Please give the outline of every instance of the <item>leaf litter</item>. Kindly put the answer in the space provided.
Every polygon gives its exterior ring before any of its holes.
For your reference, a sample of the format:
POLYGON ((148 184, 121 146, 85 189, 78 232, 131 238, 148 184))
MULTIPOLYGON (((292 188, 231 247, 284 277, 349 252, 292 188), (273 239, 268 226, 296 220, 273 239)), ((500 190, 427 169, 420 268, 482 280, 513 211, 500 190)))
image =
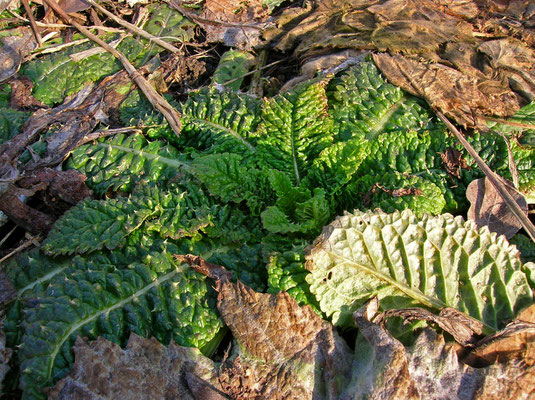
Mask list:
MULTIPOLYGON (((217 309, 233 336, 233 351, 215 363, 197 351, 171 343, 167 346, 132 334, 124 349, 100 336, 96 341, 78 338, 74 347, 74 364, 70 373, 47 393, 53 398, 99 398, 105 394, 137 398, 140 393, 152 398, 377 398, 528 398, 533 392, 533 324, 517 313, 522 306, 532 303, 532 263, 518 260, 518 252, 499 236, 487 233, 486 229, 511 237, 521 227, 490 184, 476 190, 473 181, 466 194, 479 209, 470 208, 479 229, 443 216, 444 236, 431 238, 432 245, 448 247, 461 236, 475 234, 489 249, 489 262, 498 265, 496 275, 463 306, 452 303, 448 293, 429 294, 407 270, 398 275, 398 257, 404 253, 410 266, 419 238, 400 251, 398 245, 377 240, 369 246, 385 246, 393 273, 391 278, 364 265, 371 277, 359 280, 331 271, 314 278, 313 260, 326 261, 320 245, 340 219, 329 225, 316 242, 316 251, 308 254, 307 273, 299 256, 292 261, 306 277, 299 281, 305 291, 310 287, 324 312, 300 305, 286 292, 266 294, 255 291, 239 280, 234 284, 225 269, 195 256, 178 257, 217 282, 217 309), (389 320, 401 317, 406 321, 424 321, 445 331, 444 336, 427 327, 420 334, 412 330, 412 345, 397 340, 398 327, 389 320), (328 297, 331 283, 335 289, 365 289, 356 301, 340 302, 340 297, 328 297), (498 322, 484 304, 491 299, 491 307, 504 310, 498 322), (358 335, 354 351, 345 341, 357 326, 358 335), (345 326, 342 337, 325 317, 333 314, 335 324, 345 326), (493 288, 494 279, 503 280, 507 294, 493 288), (388 284, 366 288, 376 277, 388 284), (518 298, 504 301, 513 286, 518 298), (449 334, 461 345, 452 346, 449 334)), ((421 98, 460 125, 482 131, 493 130, 492 118, 510 128, 505 120, 534 98, 532 11, 529 2, 521 2, 360 1, 308 2, 305 7, 279 6, 281 2, 206 2, 202 5, 168 3, 206 31, 206 42, 190 47, 209 49, 208 41, 246 50, 247 65, 229 66, 218 79, 234 83, 229 89, 236 91, 250 83, 244 77, 262 69, 250 56, 272 47, 303 61, 302 74, 283 89, 300 93, 300 86, 319 72, 328 76, 320 86, 325 86, 333 74, 371 58, 390 82, 421 98)), ((49 108, 31 93, 31 83, 17 72, 32 56, 42 31, 61 21, 50 12, 44 22, 19 27, 20 39, 3 38, 4 76, 11 89, 11 108, 36 110, 21 130, 22 134, 9 139, 2 145, 2 182, 0 200, 5 212, 27 231, 45 234, 63 211, 91 194, 84 185, 85 176, 48 169, 61 163, 77 146, 99 137, 94 130, 110 124, 116 127, 121 103, 126 102, 134 88, 124 71, 110 74, 99 84, 90 84, 49 108), (30 206, 20 200, 21 193, 34 198, 30 206)), ((272 174, 270 183, 277 184, 279 200, 261 215, 269 232, 264 245, 289 232, 302 240, 328 222, 326 193, 306 188, 318 175, 305 176, 309 168, 296 168, 298 185, 305 175, 301 188, 272 174)), ((188 85, 188 73, 194 81, 205 74, 207 64, 181 54, 188 42, 180 41, 182 48, 171 57, 146 59, 129 74, 141 73, 161 92, 188 85)), ((403 170, 386 186, 376 180, 361 194, 389 199, 425 197, 428 191, 403 170), (400 179, 411 184, 391 185, 400 179)), ((435 153, 450 179, 460 179, 474 168, 472 161, 450 146, 435 153)), ((85 1, 59 2, 59 7, 83 24, 94 21, 101 34, 106 28, 85 1)), ((317 95, 326 108, 318 114, 325 130, 342 123, 326 111, 330 87, 317 95)), ((203 210, 197 213, 198 222, 188 235, 202 235, 213 223, 203 210)), ((430 237, 440 231, 432 220, 407 214, 402 218, 429 228, 430 237)), ((319 162, 294 157, 294 162, 329 171, 324 155, 314 154, 319 162)), ((143 14, 143 3, 129 2, 130 9, 116 6, 115 11, 126 19, 133 13, 143 14)), ((378 225, 382 235, 392 235, 388 221, 398 214, 383 214, 378 225)), ((6 371, 14 346, 2 347, 1 371, 6 371)), ((263 105, 264 118, 281 103, 279 98, 263 105)), ((262 151, 269 148, 265 139, 246 137, 262 151)), ((521 136, 529 132, 530 114, 518 130, 521 136)), ((162 222, 146 221, 149 230, 161 229, 162 222)), ((514 183, 529 196, 530 182, 514 183)), ((183 140, 179 121, 172 142, 183 140)), ((356 259, 349 262, 362 268, 357 239, 356 259)), ((469 257, 479 258, 477 251, 463 249, 469 257)), ((42 296, 38 290, 25 312, 42 296)), ((159 119, 157 124, 140 130, 145 133, 162 125, 159 119)), ((463 260, 457 259, 452 263, 464 272, 463 260)), ((508 154, 518 151, 514 136, 508 154)), ((447 287, 456 281, 439 275, 447 287)), ((197 166, 206 161, 192 152, 197 166)), ((214 123, 207 116, 194 123, 214 123)), ((511 189, 519 203, 524 195, 511 189)), ((519 169, 530 168, 529 156, 519 169)), ((6 321, 8 343, 13 332, 6 321)), ((423 283, 427 266, 419 269, 423 283)), ((142 228, 137 235, 149 240, 142 228)), ((292 92, 285 98, 296 103, 292 92)), ((23 394, 33 399, 35 391, 23 394)), ((424 253, 430 244, 423 240, 424 253)), ((196 248, 193 240, 185 247, 196 248)))

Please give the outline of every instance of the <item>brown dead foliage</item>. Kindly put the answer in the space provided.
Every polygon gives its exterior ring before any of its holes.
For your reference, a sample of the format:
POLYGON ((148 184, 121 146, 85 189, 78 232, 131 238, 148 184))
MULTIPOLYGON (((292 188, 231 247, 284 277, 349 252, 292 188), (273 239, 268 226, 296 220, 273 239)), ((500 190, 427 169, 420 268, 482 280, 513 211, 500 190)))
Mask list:
POLYGON ((535 81, 532 45, 535 22, 533 8, 528 1, 507 2, 456 0, 452 1, 378 0, 371 1, 353 0, 314 1, 309 8, 286 9, 278 19, 278 26, 265 32, 265 38, 283 52, 294 49, 294 53, 302 59, 339 49, 352 49, 362 51, 375 51, 374 60, 382 71, 391 82, 409 92, 427 100, 430 105, 463 126, 486 130, 485 116, 510 117, 524 104, 534 99, 535 81))

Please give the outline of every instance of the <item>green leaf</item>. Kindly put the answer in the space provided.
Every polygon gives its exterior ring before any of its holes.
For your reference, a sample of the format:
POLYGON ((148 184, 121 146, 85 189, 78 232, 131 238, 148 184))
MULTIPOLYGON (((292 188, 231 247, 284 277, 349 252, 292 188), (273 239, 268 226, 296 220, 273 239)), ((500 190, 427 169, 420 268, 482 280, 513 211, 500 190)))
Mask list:
POLYGON ((369 154, 369 141, 360 138, 356 138, 343 142, 339 142, 323 150, 318 157, 314 161, 306 177, 303 181, 303 186, 310 188, 321 187, 329 194, 333 194, 338 192, 340 188, 350 181, 352 177, 358 170, 361 164, 369 154))
POLYGON ((61 217, 54 225, 43 245, 43 249, 50 254, 63 254, 86 253, 105 248, 112 250, 125 244, 127 236, 140 227, 144 220, 155 215, 159 211, 144 207, 140 207, 128 199, 121 199, 95 200, 85 200, 80 202, 61 217))
POLYGON ((306 276, 311 273, 305 269, 305 258, 304 251, 307 244, 301 244, 296 241, 290 246, 286 243, 282 246, 278 243, 275 249, 268 251, 269 262, 267 266, 268 278, 268 293, 276 294, 281 291, 285 291, 293 298, 297 301, 300 306, 305 305, 311 306, 316 313, 322 313, 319 310, 319 305, 314 296, 310 291, 310 286, 306 280, 306 276))
MULTIPOLYGON (((200 205, 196 208, 190 207, 192 203, 185 200, 185 193, 181 191, 179 187, 172 185, 164 189, 159 186, 153 185, 142 187, 127 198, 109 199, 100 201, 92 200, 86 200, 79 203, 60 218, 56 223, 43 244, 43 248, 47 253, 60 254, 86 253, 106 248, 112 250, 125 245, 128 237, 137 230, 145 234, 155 230, 162 238, 178 239, 184 237, 201 237, 201 232, 207 227, 214 224, 212 212, 219 212, 218 208, 212 208, 208 205, 200 205)), ((223 222, 219 214, 216 220, 219 224, 228 222, 230 218, 223 222)))
POLYGON ((242 156, 237 154, 225 153, 202 156, 194 159, 191 164, 191 169, 194 175, 207 187, 209 192, 224 202, 230 202, 239 203, 245 201, 253 213, 259 212, 258 211, 269 196, 266 192, 267 180, 264 173, 249 163, 245 162, 242 156))
POLYGON ((262 121, 257 132, 258 138, 257 147, 258 157, 262 165, 269 169, 276 169, 289 176, 294 184, 298 185, 306 174, 316 157, 326 148, 332 144, 331 121, 327 113, 327 100, 324 88, 326 81, 318 81, 301 85, 291 91, 280 94, 264 103, 262 113, 262 121))
POLYGON ((330 205, 325 196, 325 192, 321 189, 315 189, 313 196, 308 192, 308 199, 301 202, 294 202, 292 212, 285 212, 277 206, 271 206, 266 208, 261 215, 264 228, 273 233, 291 233, 316 234, 329 219, 332 213, 330 205))
POLYGON ((24 333, 19 353, 19 359, 22 371, 21 384, 24 398, 45 398, 41 390, 66 374, 72 365, 73 359, 71 348, 77 336, 81 335, 93 339, 99 336, 123 345, 131 331, 143 337, 156 337, 160 342, 167 343, 172 339, 179 344, 201 348, 215 336, 222 325, 215 311, 215 297, 203 277, 184 265, 177 265, 169 254, 157 252, 121 268, 97 261, 75 258, 68 277, 50 284, 44 296, 38 300, 35 306, 27 309, 24 324, 24 333))
POLYGON ((407 132, 411 130, 427 130, 434 129, 437 124, 433 119, 433 115, 421 100, 406 94, 399 88, 386 82, 373 62, 366 61, 360 63, 358 67, 349 68, 331 82, 328 87, 329 104, 332 110, 336 140, 344 141, 353 138, 366 138, 370 140, 385 132, 407 132))
POLYGON ((8 108, 0 108, 0 144, 12 138, 20 133, 22 125, 29 117, 30 113, 26 112, 19 111, 8 108))
POLYGON ((180 138, 181 146, 193 148, 200 152, 217 153, 223 153, 227 152, 238 153, 244 156, 249 153, 255 153, 254 141, 250 139, 252 134, 256 129, 259 121, 261 102, 253 97, 228 91, 221 92, 214 88, 204 88, 196 92, 192 93, 182 108, 183 118, 183 127, 180 138))
POLYGON ((248 52, 230 49, 221 56, 217 67, 211 78, 212 84, 217 84, 224 85, 225 88, 232 91, 239 91, 241 85, 243 81, 244 76, 255 63, 255 56, 248 52))
POLYGON ((326 227, 307 257, 307 267, 312 273, 306 278, 323 311, 338 325, 350 324, 351 313, 373 295, 377 295, 384 309, 421 305, 438 309, 447 306, 456 308, 481 321, 491 328, 496 329, 503 327, 507 320, 513 318, 521 308, 533 303, 533 293, 515 247, 510 245, 503 236, 492 234, 485 228, 477 230, 472 222, 447 214, 418 218, 409 210, 389 214, 379 211, 357 212, 340 217, 326 227))
MULTIPOLYGON (((154 140, 163 139, 174 145, 178 144, 179 140, 177 136, 173 131, 161 113, 154 109, 152 105, 141 92, 140 90, 133 90, 121 104, 119 108, 121 122, 126 126, 133 126, 140 127, 144 132, 147 138, 154 140)), ((165 96, 167 101, 176 108, 180 107, 169 96, 165 96)))
POLYGON ((106 193, 109 189, 130 192, 138 181, 153 182, 166 181, 180 172, 189 168, 182 155, 173 147, 160 141, 149 142, 141 135, 136 134, 130 136, 120 134, 81 146, 74 150, 66 166, 70 169, 75 169, 87 176, 86 184, 98 194, 106 193))
MULTIPOLYGON (((61 102, 66 96, 78 92, 87 82, 95 82, 122 69, 122 64, 111 54, 101 50, 100 46, 87 42, 75 46, 71 46, 64 50, 43 56, 24 64, 21 70, 22 74, 30 78, 34 83, 33 96, 48 105, 61 102), (90 49, 100 51, 96 54, 87 56, 81 60, 73 59, 73 56, 90 49)), ((193 24, 177 12, 161 4, 153 8, 144 29, 154 35, 180 38, 182 40, 190 40, 193 36, 193 24)), ((164 50, 145 39, 134 37, 124 37, 116 47, 137 67, 146 62, 150 56, 164 50)), ((106 35, 103 39, 109 42, 118 39, 118 36, 106 35)))
POLYGON ((358 208, 362 210, 369 208, 371 204, 375 208, 379 208, 388 213, 397 210, 412 209, 417 216, 421 216, 425 213, 436 215, 442 212, 446 204, 442 189, 429 180, 416 176, 402 174, 395 172, 378 175, 367 175, 351 183, 345 187, 342 196, 345 200, 341 203, 347 205, 343 208, 348 209, 358 208))

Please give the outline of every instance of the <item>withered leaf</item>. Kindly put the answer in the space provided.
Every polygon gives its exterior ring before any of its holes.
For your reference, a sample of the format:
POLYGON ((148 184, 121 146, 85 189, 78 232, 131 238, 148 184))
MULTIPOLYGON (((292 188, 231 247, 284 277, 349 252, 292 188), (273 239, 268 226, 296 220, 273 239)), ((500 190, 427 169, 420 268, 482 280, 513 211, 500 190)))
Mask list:
POLYGON ((180 260, 188 263, 199 272, 216 279, 218 294, 218 309, 225 323, 230 329, 238 345, 238 353, 230 360, 226 360, 220 371, 220 381, 225 391, 234 399, 295 399, 338 398, 346 383, 350 371, 352 354, 346 343, 340 338, 331 324, 323 320, 308 306, 301 307, 285 292, 274 294, 257 293, 239 281, 235 284, 230 282, 228 273, 224 267, 205 262, 201 257, 189 256, 178 256, 180 260))
POLYGON ((49 393, 49 398, 76 400, 111 398, 132 399, 177 399, 200 400, 208 397, 198 397, 194 393, 209 393, 214 395, 213 399, 224 399, 217 377, 217 372, 212 361, 204 356, 196 349, 179 346, 172 342, 167 347, 158 342, 155 338, 146 339, 131 333, 127 346, 124 350, 117 345, 101 337, 91 342, 78 338, 74 347, 75 363, 69 375, 59 381, 49 393), (199 385, 203 385, 207 392, 200 391, 199 385), (193 392, 189 382, 195 387, 193 392))
POLYGON ((352 381, 343 395, 343 399, 395 399, 399 400, 416 399, 456 399, 460 400, 477 399, 527 399, 534 394, 535 376, 533 367, 523 359, 510 359, 507 363, 497 364, 482 368, 476 368, 460 363, 454 347, 446 345, 443 337, 427 327, 420 335, 413 346, 406 348, 398 341, 392 337, 386 329, 380 325, 372 322, 379 308, 377 298, 373 299, 353 314, 360 331, 355 350, 352 381))
MULTIPOLYGON (((522 228, 522 225, 507 205, 499 193, 487 178, 481 178, 471 182, 466 191, 466 196, 471 205, 468 211, 467 217, 475 222, 478 227, 488 226, 490 231, 505 235, 509 239, 522 228)), ((511 184, 504 180, 502 180, 510 193, 527 216, 528 209, 527 203, 524 197, 511 184)))
POLYGON ((219 283, 218 308, 224 321, 230 329, 239 345, 239 354, 234 360, 232 365, 224 367, 220 374, 220 379, 227 392, 235 398, 250 399, 282 398, 289 399, 338 398, 346 383, 351 363, 351 351, 328 322, 324 321, 307 306, 301 308, 285 291, 276 295, 257 293, 239 282, 235 284, 228 282, 219 283))
POLYGON ((400 309, 393 309, 385 311, 379 318, 386 318, 394 316, 400 317, 407 321, 423 320, 435 323, 442 329, 452 335, 457 342, 464 346, 470 345, 476 341, 476 336, 483 334, 483 324, 480 322, 453 308, 447 307, 442 309, 438 316, 425 309, 417 307, 412 308, 400 309))
POLYGON ((452 148, 448 148, 444 153, 440 153, 441 160, 448 174, 455 177, 460 178, 460 173, 461 169, 470 169, 466 161, 459 150, 452 148))
POLYGON ((203 10, 200 16, 196 21, 201 25, 206 32, 208 42, 223 42, 226 46, 235 47, 242 49, 250 49, 260 43, 260 36, 262 29, 268 27, 265 22, 268 17, 268 9, 264 8, 260 0, 254 0, 245 2, 240 0, 206 0, 203 6, 203 10))
POLYGON ((530 365, 535 364, 535 323, 516 320, 509 324, 502 330, 481 340, 472 351, 468 354, 464 360, 467 364, 478 366, 485 365, 490 365, 497 362, 502 363, 512 360, 521 360, 530 365))
POLYGON ((518 108, 518 103, 513 93, 509 92, 495 96, 490 96, 482 92, 479 88, 477 79, 463 74, 457 70, 441 64, 426 64, 401 55, 391 55, 384 53, 373 54, 375 62, 390 82, 415 95, 424 98, 434 108, 439 110, 463 126, 480 127, 485 127, 485 122, 482 118, 483 115, 491 115, 508 116, 513 114, 518 108))

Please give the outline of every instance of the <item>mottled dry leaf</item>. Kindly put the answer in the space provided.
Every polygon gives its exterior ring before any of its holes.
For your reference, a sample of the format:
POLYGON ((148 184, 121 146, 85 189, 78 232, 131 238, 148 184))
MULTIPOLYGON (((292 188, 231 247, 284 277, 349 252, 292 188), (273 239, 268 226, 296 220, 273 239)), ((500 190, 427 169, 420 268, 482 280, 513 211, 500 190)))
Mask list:
MULTIPOLYGON (((471 205, 468 211, 467 217, 473 220, 479 228, 486 226, 492 231, 510 238, 522 228, 522 225, 505 202, 499 193, 487 178, 481 178, 471 182, 466 191, 466 196, 471 205)), ((528 211, 527 203, 523 196, 508 182, 504 181, 505 186, 526 215, 528 211)))
POLYGON ((447 307, 441 310, 438 316, 423 308, 415 307, 416 308, 398 309, 394 309, 388 310, 381 315, 381 319, 395 316, 403 318, 407 322, 418 320, 423 320, 435 323, 442 329, 452 335, 457 342, 464 346, 474 343, 476 339, 476 335, 481 335, 483 332, 483 324, 480 322, 453 308, 447 307))
POLYGON ((4 394, 3 393, 3 382, 6 375, 10 368, 9 364, 12 354, 12 350, 5 347, 5 343, 6 339, 3 330, 0 329, 0 395, 4 394))
POLYGON ((260 0, 252 0, 247 2, 240 0, 205 0, 202 13, 197 21, 207 33, 207 42, 223 42, 226 46, 235 47, 242 49, 250 49, 260 43, 260 38, 261 30, 267 27, 266 20, 268 16, 268 9, 263 7, 260 0))
POLYGON ((457 178, 460 178, 460 173, 462 169, 470 169, 466 161, 459 150, 452 148, 448 148, 444 153, 440 153, 442 163, 448 174, 457 178))
POLYGON ((49 394, 50 398, 75 400, 104 399, 178 399, 198 400, 211 398, 221 400, 226 398, 222 394, 213 362, 204 356, 196 349, 179 346, 173 342, 166 347, 153 338, 147 340, 132 333, 125 350, 101 337, 91 342, 78 338, 74 347, 75 363, 69 375, 59 381, 49 394), (203 382, 205 392, 199 388, 199 382, 203 382))
POLYGON ((512 38, 507 38, 485 42, 479 45, 477 49, 480 52, 488 56, 490 63, 494 69, 501 71, 509 80, 514 86, 515 90, 531 101, 535 98, 535 72, 534 68, 535 62, 535 53, 520 41, 512 38))
POLYGON ((223 386, 232 397, 240 399, 287 399, 338 398, 346 382, 351 363, 351 351, 345 343, 337 334, 332 325, 324 321, 307 306, 301 308, 285 291, 276 295, 257 293, 239 282, 235 284, 223 281, 219 286, 218 307, 223 319, 230 329, 239 345, 239 356, 234 360, 233 364, 222 369, 220 378, 223 386))
POLYGON ((488 115, 511 116, 518 108, 518 103, 512 93, 507 93, 493 97, 483 93, 479 88, 477 79, 468 76, 454 69, 441 64, 425 64, 401 55, 391 55, 384 53, 380 53, 373 56, 375 62, 390 82, 413 94, 424 98, 432 107, 437 109, 463 126, 480 127, 486 126, 482 116, 488 115))
POLYGON ((352 380, 342 397, 344 400, 354 399, 395 400, 422 399, 430 400, 439 399, 477 400, 490 399, 525 399, 532 398, 535 386, 534 371, 532 365, 521 358, 511 358, 507 363, 494 365, 483 368, 476 368, 460 363, 453 347, 446 344, 443 337, 427 327, 420 335, 413 346, 405 349, 401 343, 392 337, 383 326, 371 322, 377 313, 378 303, 376 297, 353 314, 361 335, 357 341, 352 380))

